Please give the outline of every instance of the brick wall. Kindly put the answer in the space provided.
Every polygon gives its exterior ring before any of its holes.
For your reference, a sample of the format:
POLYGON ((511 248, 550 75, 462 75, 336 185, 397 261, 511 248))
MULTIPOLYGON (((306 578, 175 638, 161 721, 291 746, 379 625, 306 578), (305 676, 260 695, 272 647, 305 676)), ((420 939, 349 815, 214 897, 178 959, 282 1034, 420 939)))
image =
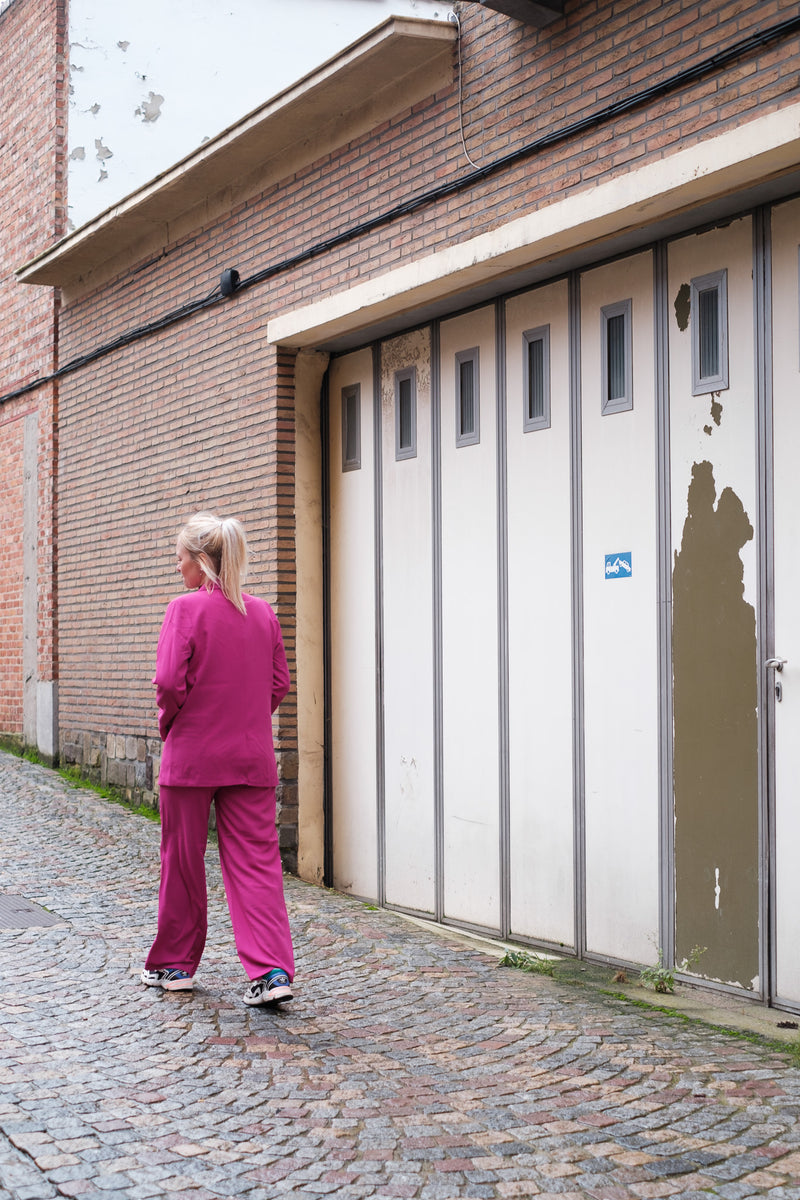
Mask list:
MULTIPOLYGON (((414 254, 454 244, 578 188, 590 188, 604 173, 621 172, 796 99, 796 78, 786 67, 800 47, 797 36, 761 49, 712 75, 580 134, 571 135, 483 180, 255 286, 140 342, 114 352, 62 381, 60 394, 59 559, 61 744, 64 757, 149 794, 157 776, 158 748, 150 677, 161 614, 180 582, 173 574, 174 533, 183 519, 201 507, 243 517, 254 553, 251 589, 274 603, 282 621, 291 665, 294 659, 294 570, 292 359, 265 344, 266 320, 275 313, 390 268, 414 254)), ((101 289, 73 297, 60 318, 62 362, 213 289, 223 268, 234 265, 244 277, 430 188, 471 173, 459 143, 456 70, 452 86, 240 205, 224 218, 171 245, 149 262, 136 263, 101 289)), ((570 3, 566 17, 541 33, 470 4, 458 4, 463 28, 464 124, 470 154, 480 166, 594 113, 796 12, 789 0, 645 0, 592 3, 570 3)), ((291 854, 296 818, 296 739, 293 695, 277 717, 284 849, 291 854)))
MULTIPOLYGON (((158 634, 166 602, 183 587, 175 568, 175 536, 182 522, 201 508, 243 519, 252 555, 247 587, 273 604, 282 624, 290 665, 294 661, 293 478, 293 356, 279 355, 263 345, 264 317, 233 298, 230 303, 96 364, 62 383, 59 469, 60 751, 64 762, 81 764, 90 774, 152 804, 160 759, 152 678, 158 634)), ((292 692, 274 719, 281 785, 282 836, 291 866, 297 826, 295 699, 292 692)))
POLYGON ((2 516, 2 535, 0 539, 0 611, 3 615, 0 625, 0 733, 21 738, 23 727, 23 632, 22 609, 23 571, 23 454, 24 430, 22 417, 4 419, 0 416, 0 512, 2 516))
MULTIPOLYGON (((20 286, 13 276, 14 269, 48 247, 63 234, 65 215, 64 195, 66 84, 64 69, 65 0, 15 0, 0 16, 0 51, 3 63, 3 100, 0 135, 3 146, 3 235, 0 239, 0 306, 5 334, 0 343, 0 393, 11 392, 54 369, 57 351, 56 325, 58 298, 51 290, 20 286)), ((38 442, 35 460, 27 465, 38 476, 38 526, 30 534, 37 540, 37 608, 26 616, 37 644, 37 678, 52 681, 55 670, 53 567, 55 554, 52 524, 57 393, 51 385, 0 406, 0 602, 4 618, 0 624, 0 733, 23 738, 23 683, 22 660, 23 612, 23 419, 33 411, 37 414, 38 442)))

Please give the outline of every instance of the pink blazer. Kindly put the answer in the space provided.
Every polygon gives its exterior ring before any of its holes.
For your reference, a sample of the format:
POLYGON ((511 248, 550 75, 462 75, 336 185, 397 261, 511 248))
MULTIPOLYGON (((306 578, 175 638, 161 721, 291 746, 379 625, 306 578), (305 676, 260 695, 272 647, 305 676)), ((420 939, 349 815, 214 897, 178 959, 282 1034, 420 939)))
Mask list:
POLYGON ((210 592, 203 587, 174 598, 167 607, 158 643, 155 683, 161 736, 164 742, 159 779, 162 784, 178 786, 221 786, 240 783, 259 786, 274 786, 278 783, 270 717, 289 690, 290 680, 279 623, 271 607, 264 601, 245 594, 246 616, 238 611, 217 586, 210 592))

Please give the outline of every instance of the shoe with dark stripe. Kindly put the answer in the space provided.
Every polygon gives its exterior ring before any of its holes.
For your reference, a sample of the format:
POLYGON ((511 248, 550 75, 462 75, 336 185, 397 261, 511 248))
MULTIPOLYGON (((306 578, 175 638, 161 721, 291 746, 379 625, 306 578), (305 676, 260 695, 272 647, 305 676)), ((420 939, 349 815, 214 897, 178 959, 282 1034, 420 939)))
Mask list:
POLYGON ((274 1007, 281 1003, 288 1002, 294 998, 288 975, 282 969, 274 969, 263 976, 252 981, 243 998, 246 1005, 254 1006, 274 1007))
POLYGON ((194 978, 188 973, 178 968, 168 968, 152 970, 144 969, 141 974, 141 982, 147 986, 161 988, 168 991, 189 990, 193 988, 194 978))

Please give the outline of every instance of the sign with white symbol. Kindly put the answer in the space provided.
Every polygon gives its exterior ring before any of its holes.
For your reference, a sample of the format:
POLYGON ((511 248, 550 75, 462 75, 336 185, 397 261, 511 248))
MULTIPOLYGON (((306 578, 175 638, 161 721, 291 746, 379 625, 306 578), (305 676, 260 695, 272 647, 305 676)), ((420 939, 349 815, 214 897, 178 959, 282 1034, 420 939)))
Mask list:
POLYGON ((605 555, 605 575, 606 579, 618 579, 631 577, 632 573, 632 551, 605 555))

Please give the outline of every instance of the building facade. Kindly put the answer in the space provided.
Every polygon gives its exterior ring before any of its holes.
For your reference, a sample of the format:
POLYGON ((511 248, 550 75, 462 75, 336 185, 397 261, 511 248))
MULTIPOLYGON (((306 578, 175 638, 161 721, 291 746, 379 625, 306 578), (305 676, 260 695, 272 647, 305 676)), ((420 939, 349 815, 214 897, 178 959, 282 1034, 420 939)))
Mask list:
POLYGON ((174 589, 169 570, 175 527, 200 506, 243 516, 255 548, 253 587, 277 606, 297 687, 279 715, 283 840, 301 875, 428 918, 616 964, 672 961, 711 983, 800 1011, 800 968, 794 874, 798 639, 791 619, 798 506, 791 460, 800 359, 800 109, 792 70, 800 45, 797 6, 782 2, 566 3, 530 6, 526 21, 478 3, 456 3, 451 19, 392 16, 138 191, 18 266, 21 291, 59 297, 57 471, 59 742, 61 757, 152 793, 158 781, 150 665, 162 609, 174 589))

